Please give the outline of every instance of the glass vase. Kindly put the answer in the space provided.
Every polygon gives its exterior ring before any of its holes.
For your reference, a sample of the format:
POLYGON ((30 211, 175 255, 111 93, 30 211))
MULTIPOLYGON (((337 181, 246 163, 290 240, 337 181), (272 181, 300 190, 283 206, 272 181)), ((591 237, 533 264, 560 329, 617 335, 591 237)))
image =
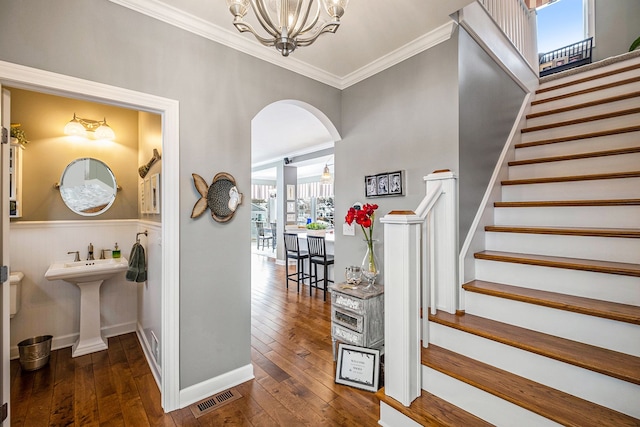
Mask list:
POLYGON ((365 292, 371 292, 375 290, 375 281, 380 272, 378 259, 376 253, 376 246, 377 240, 370 240, 372 241, 365 240, 367 248, 367 250, 363 259, 361 267, 361 272, 365 287, 359 289, 365 292))

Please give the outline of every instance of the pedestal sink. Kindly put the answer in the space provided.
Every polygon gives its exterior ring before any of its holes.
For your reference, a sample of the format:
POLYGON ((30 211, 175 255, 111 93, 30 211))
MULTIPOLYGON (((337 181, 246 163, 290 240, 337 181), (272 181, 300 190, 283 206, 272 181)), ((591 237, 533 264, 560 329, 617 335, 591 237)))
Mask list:
POLYGON ((109 348, 101 332, 100 307, 100 287, 102 282, 126 270, 129 262, 124 258, 113 259, 52 263, 44 276, 49 280, 63 280, 77 285, 80 289, 81 294, 80 307, 80 335, 78 341, 72 346, 72 357, 80 356, 109 348))

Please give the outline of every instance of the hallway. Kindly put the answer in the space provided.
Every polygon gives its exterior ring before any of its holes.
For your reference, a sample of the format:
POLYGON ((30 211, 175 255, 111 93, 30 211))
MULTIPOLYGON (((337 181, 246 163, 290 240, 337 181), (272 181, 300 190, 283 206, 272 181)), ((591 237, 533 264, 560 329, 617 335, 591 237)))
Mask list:
POLYGON ((109 339, 109 350, 71 359, 70 348, 52 352, 51 362, 45 368, 34 372, 21 372, 18 360, 11 361, 11 388, 12 426, 98 426, 219 426, 225 424, 248 426, 377 426, 379 404, 374 394, 334 383, 334 364, 331 352, 330 325, 330 302, 323 303, 321 292, 309 297, 307 286, 299 295, 292 287, 287 291, 284 285, 284 267, 276 265, 274 259, 254 254, 252 258, 252 359, 256 378, 235 388, 243 397, 196 419, 188 407, 165 415, 160 408, 160 396, 135 334, 129 334, 109 339))

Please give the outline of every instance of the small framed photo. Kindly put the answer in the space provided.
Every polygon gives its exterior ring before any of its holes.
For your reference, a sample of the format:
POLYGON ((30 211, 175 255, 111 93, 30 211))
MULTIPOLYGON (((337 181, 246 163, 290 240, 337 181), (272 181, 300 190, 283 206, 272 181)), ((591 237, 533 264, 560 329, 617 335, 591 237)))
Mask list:
POLYGON ((372 197, 377 195, 377 180, 376 176, 366 176, 365 179, 365 187, 366 185, 365 196, 368 197, 372 197))
POLYGON ((151 209, 151 197, 150 178, 148 175, 144 180, 144 195, 145 193, 144 202, 144 206, 143 213, 147 214, 150 213, 151 209))
POLYGON ((380 350, 359 347, 341 343, 339 343, 338 356, 335 381, 337 383, 351 386, 369 391, 376 392, 378 389, 380 366, 380 350))
POLYGON ((150 196, 151 200, 150 213, 156 214, 160 214, 160 185, 159 174, 157 173, 150 176, 150 196))
POLYGON ((295 213, 291 213, 293 214, 287 214, 287 222, 289 223, 294 222, 296 221, 296 217, 295 213))
POLYGON ((295 185, 287 185, 287 200, 290 201, 295 201, 295 193, 296 193, 295 189, 295 185))
POLYGON ((404 194, 403 189, 403 181, 402 183, 403 174, 399 171, 395 172, 389 174, 389 194, 404 194))
POLYGON ((295 202, 287 202, 287 213, 295 213, 295 202))
POLYGON ((365 176, 365 196, 369 198, 374 197, 397 196, 405 194, 404 175, 404 171, 396 171, 394 172, 386 172, 373 175, 365 176))

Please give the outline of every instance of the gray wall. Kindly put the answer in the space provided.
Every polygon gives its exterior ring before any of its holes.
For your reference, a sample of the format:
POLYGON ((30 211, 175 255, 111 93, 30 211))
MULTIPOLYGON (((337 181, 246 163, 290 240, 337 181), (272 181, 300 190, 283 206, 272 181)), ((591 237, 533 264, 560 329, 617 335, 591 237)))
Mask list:
POLYGON ((627 52, 631 44, 636 38, 640 37, 640 0, 595 0, 595 32, 596 36, 593 57, 594 62, 613 56, 627 52))
POLYGON ((465 31, 460 29, 458 57, 459 61, 460 120, 459 189, 459 240, 460 244, 464 241, 486 190, 500 154, 505 144, 523 101, 525 93, 486 53, 465 31))
POLYGON ((196 173, 210 180, 217 172, 224 171, 235 176, 240 192, 250 193, 250 162, 251 120, 265 105, 283 99, 297 99, 308 103, 323 111, 337 127, 341 128, 340 91, 282 69, 104 0, 3 0, 0 18, 0 59, 37 68, 174 99, 180 101, 180 249, 181 255, 180 278, 180 388, 188 387, 250 363, 250 203, 243 203, 230 223, 218 224, 208 215, 190 220, 190 213, 199 196, 192 182, 191 173, 196 173))
MULTIPOLYGON (((415 209, 426 193, 423 177, 437 169, 447 168, 458 173, 458 104, 456 35, 452 39, 357 84, 343 91, 343 140, 335 144, 335 181, 336 255, 335 274, 336 280, 343 280, 345 267, 349 265, 360 265, 366 249, 361 230, 357 226, 355 237, 342 235, 342 224, 348 208, 356 201, 379 204, 377 219, 394 210, 415 209), (403 169, 406 174, 406 196, 365 199, 364 176, 403 169)), ((373 238, 382 240, 383 228, 376 219, 373 238)), ((379 244, 378 259, 383 263, 382 246, 379 244)))

